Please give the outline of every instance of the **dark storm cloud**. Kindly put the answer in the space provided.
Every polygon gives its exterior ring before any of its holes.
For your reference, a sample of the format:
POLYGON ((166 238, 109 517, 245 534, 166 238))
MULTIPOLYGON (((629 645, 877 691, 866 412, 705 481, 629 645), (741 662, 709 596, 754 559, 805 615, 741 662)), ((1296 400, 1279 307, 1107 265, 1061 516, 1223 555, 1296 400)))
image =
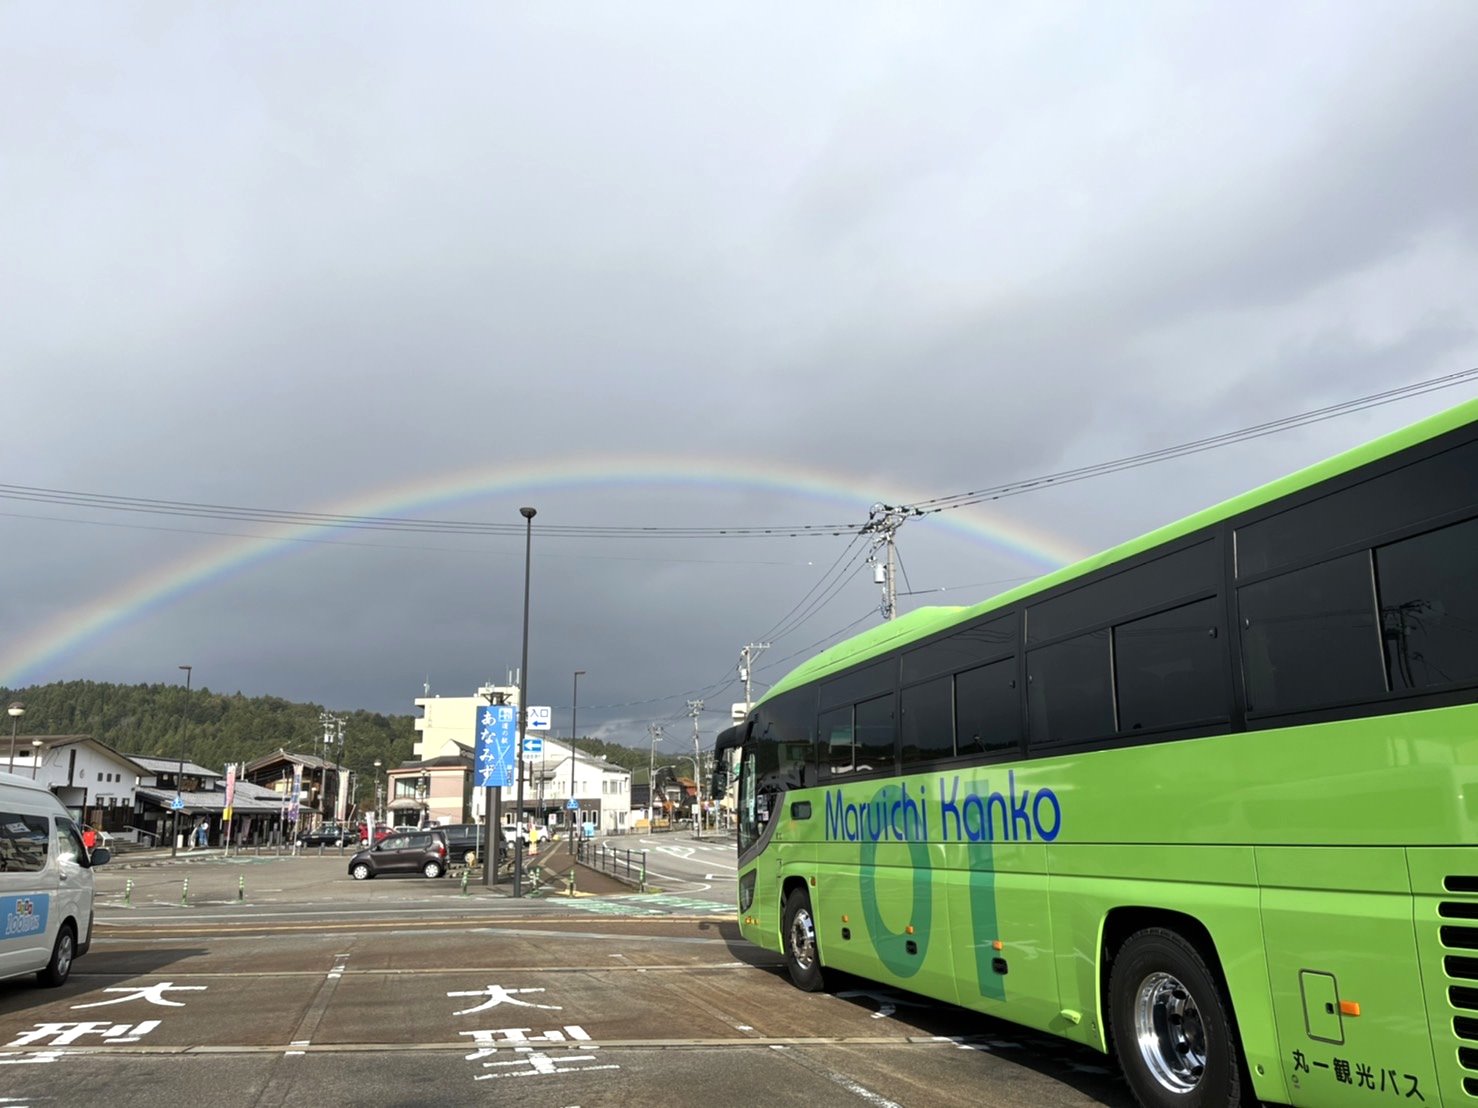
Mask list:
MULTIPOLYGON (((616 12, 446 6, 434 15, 347 6, 176 10, 144 5, 0 15, 0 93, 22 109, 0 117, 0 170, 7 425, 3 481, 140 496, 325 511, 471 472, 531 473, 569 463, 586 476, 561 487, 532 484, 425 508, 434 517, 516 520, 522 502, 553 522, 731 525, 860 521, 870 500, 949 493, 1177 442, 1478 363, 1470 127, 1477 18, 1470 5, 1435 3, 1381 11, 1311 3, 1250 10, 1168 5, 1107 12, 1084 6, 625 6, 616 12), (633 455, 660 457, 673 480, 617 489, 599 479, 633 455)), ((521 543, 368 534, 241 567, 45 664, 30 679, 164 680, 185 659, 208 686, 404 712, 425 681, 450 696, 519 665, 521 543)), ((685 697, 710 689, 707 733, 728 711, 738 649, 791 611, 843 549, 845 539, 577 544, 537 535, 530 676, 534 700, 567 707, 569 673, 585 668, 586 725, 643 742, 646 721, 682 718, 685 697)), ((903 531, 905 565, 918 588, 964 603, 1043 565, 1041 550, 1111 543, 1443 405, 1452 395, 1164 469, 1024 499, 903 531)), ((110 527, 22 518, 68 511, 9 505, 0 552, 0 628, 27 637, 214 547, 176 521, 93 514, 110 527)), ((769 653, 766 676, 874 608, 878 592, 860 563, 834 599, 769 653)))

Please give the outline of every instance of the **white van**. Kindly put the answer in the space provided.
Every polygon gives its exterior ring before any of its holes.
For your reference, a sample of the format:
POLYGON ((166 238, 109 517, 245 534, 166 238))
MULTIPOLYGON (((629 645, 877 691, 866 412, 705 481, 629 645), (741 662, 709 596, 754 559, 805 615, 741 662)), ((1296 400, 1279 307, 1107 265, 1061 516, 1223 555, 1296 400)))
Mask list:
POLYGON ((34 972, 42 985, 55 986, 65 983, 75 958, 87 952, 92 936, 94 887, 92 867, 107 862, 110 851, 97 847, 90 856, 82 842, 80 829, 55 795, 37 783, 12 773, 0 773, 0 979, 34 972))

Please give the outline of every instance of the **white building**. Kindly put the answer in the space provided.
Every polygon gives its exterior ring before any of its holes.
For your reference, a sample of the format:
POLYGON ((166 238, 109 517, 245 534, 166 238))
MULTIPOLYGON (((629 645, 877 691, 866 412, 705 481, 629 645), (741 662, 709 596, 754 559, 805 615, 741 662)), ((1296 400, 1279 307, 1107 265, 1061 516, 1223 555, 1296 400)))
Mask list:
POLYGON ((1 769, 34 779, 52 791, 77 819, 120 838, 137 838, 137 790, 147 772, 140 764, 104 743, 87 736, 35 736, 21 744, 0 765, 1 769))
MULTIPOLYGON (((578 824, 591 824, 602 834, 621 834, 631 829, 631 784, 629 771, 589 754, 575 751, 572 765, 570 742, 544 737, 542 753, 525 761, 524 817, 563 827, 568 823, 571 797, 575 798, 578 824)), ((447 751, 449 742, 475 749, 477 708, 493 703, 518 704, 518 688, 506 686, 483 686, 476 697, 421 697, 413 701, 423 714, 415 722, 417 737, 415 755, 418 760, 430 759, 447 751)), ((502 789, 502 808, 505 820, 513 820, 516 792, 514 786, 502 789)), ((471 800, 474 820, 483 821, 485 790, 473 788, 471 800)))

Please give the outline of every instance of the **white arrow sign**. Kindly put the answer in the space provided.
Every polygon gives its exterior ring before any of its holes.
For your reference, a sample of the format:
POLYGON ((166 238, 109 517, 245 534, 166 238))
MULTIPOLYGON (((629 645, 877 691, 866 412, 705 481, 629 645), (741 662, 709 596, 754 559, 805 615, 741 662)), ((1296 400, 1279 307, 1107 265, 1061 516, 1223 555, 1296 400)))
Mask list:
POLYGON ((550 730, 552 723, 552 709, 548 706, 529 706, 527 710, 527 730, 550 730))

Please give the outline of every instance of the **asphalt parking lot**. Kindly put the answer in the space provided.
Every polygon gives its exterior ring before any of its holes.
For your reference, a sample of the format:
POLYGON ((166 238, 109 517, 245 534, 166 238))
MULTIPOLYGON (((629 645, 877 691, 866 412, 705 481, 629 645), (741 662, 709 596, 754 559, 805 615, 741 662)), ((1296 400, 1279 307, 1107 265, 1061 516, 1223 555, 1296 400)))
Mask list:
POLYGON ((341 858, 328 857, 103 868, 96 944, 61 990, 40 990, 23 980, 0 984, 0 1103, 105 1101, 113 1108, 208 1100, 214 1105, 467 1103, 475 1098, 553 1106, 623 1104, 633 1099, 669 1105, 835 1104, 912 1105, 1128 1105, 1127 1094, 1103 1057, 955 1009, 861 986, 828 995, 793 990, 777 957, 742 940, 727 905, 668 894, 511 899, 503 892, 461 891, 458 881, 409 878, 354 882, 341 858), (188 907, 178 902, 185 878, 191 882, 188 907))

